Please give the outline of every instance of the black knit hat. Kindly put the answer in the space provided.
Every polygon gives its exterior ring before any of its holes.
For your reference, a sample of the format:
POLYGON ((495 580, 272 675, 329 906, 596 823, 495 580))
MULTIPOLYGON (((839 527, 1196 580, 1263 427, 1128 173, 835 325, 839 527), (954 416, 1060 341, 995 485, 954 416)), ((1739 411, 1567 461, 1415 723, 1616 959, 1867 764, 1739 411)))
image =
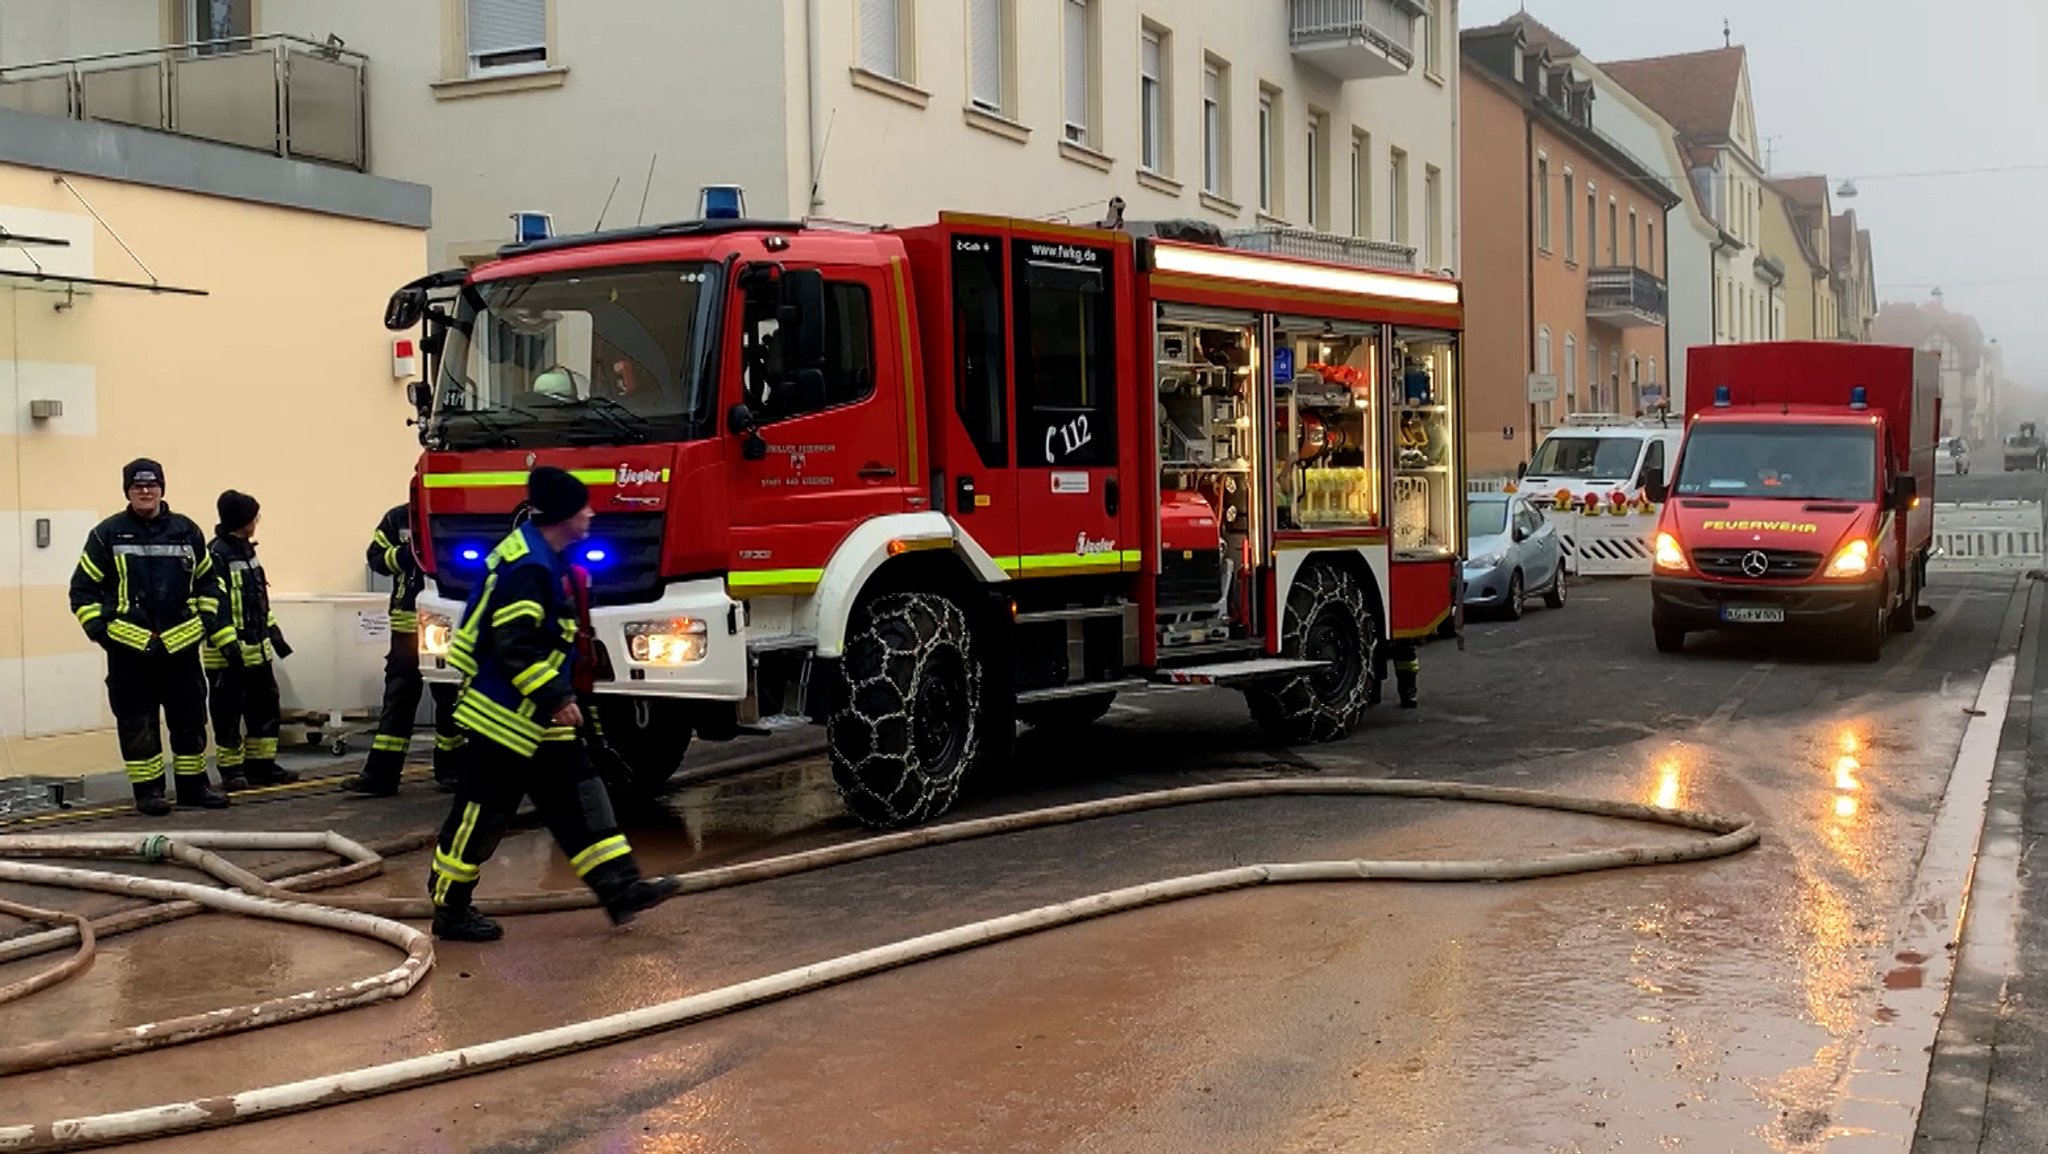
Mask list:
POLYGON ((235 532, 247 527, 256 520, 260 507, 258 500, 252 496, 230 489, 221 493, 217 500, 218 528, 222 534, 235 532))
POLYGON ((531 522, 537 526, 550 526, 570 520, 589 505, 589 497, 586 485, 565 470, 551 466, 541 466, 531 470, 528 481, 528 499, 532 511, 531 522))
POLYGON ((164 487, 164 472, 162 467, 157 461, 147 458, 138 458, 124 466, 122 472, 124 494, 138 482, 154 483, 160 487, 164 487))

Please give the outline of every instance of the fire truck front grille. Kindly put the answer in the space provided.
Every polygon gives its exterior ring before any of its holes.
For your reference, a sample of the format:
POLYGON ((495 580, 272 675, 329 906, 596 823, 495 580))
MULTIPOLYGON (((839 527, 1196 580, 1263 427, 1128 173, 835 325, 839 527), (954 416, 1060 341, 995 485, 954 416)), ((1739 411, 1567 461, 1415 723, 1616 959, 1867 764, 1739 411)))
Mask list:
MULTIPOLYGON (((572 548, 571 559, 590 571, 593 604, 633 604, 657 600, 662 589, 661 564, 664 525, 660 513, 603 514, 595 518, 588 540, 572 548)), ((483 572, 484 557, 511 531, 509 517, 504 514, 447 514, 428 517, 436 572, 435 584, 443 597, 464 601, 483 572)))
POLYGON ((1821 565, 1824 556, 1820 553, 1772 549, 1698 549, 1693 551, 1693 562, 1703 576, 1723 578, 1762 580, 1798 580, 1811 576, 1821 565), (1761 554, 1763 572, 1756 572, 1757 561, 1745 563, 1752 553, 1761 554))

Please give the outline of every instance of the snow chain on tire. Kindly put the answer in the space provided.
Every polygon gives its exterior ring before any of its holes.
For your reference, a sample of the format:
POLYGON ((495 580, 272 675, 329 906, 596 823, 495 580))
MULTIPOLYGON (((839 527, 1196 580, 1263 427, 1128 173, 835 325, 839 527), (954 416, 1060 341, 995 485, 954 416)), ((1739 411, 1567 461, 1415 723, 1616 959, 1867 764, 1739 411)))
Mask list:
POLYGON ((1327 564, 1311 564, 1305 568, 1288 594, 1282 637, 1282 656, 1302 658, 1313 623, 1326 611, 1340 612, 1356 623, 1359 643, 1359 676, 1327 699, 1315 683, 1323 671, 1311 670, 1265 687, 1244 691, 1253 717, 1268 733, 1285 741, 1319 743, 1339 739, 1355 729, 1366 708, 1372 677, 1374 651, 1379 641, 1378 623, 1357 580, 1343 570, 1327 564))
POLYGON ((972 649, 968 619, 961 607, 944 597, 925 593, 884 594, 865 606, 848 634, 841 664, 846 681, 844 703, 827 724, 832 771, 849 811, 864 824, 883 829, 912 825, 943 814, 956 800, 964 774, 975 762, 980 739, 981 671, 972 649), (917 736, 936 721, 958 728, 949 748, 930 750, 917 736), (918 717, 919 708, 942 708, 950 717, 918 717))

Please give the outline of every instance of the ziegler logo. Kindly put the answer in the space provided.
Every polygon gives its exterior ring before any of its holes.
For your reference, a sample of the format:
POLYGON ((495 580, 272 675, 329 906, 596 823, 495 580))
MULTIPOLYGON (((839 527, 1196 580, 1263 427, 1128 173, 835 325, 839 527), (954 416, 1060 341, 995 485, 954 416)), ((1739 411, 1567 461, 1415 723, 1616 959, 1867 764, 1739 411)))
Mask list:
POLYGON ((1110 553, 1115 551, 1115 543, 1113 539, 1097 540, 1091 540, 1084 532, 1077 534, 1076 555, 1085 556, 1110 553))
POLYGON ((649 469, 636 470, 622 463, 616 468, 615 486, 620 487, 654 484, 661 479, 659 470, 649 469))
POLYGON ((1818 525, 1813 523, 1799 523, 1783 521, 1709 520, 1701 523, 1702 530, 1766 532, 1780 532, 1804 534, 1818 533, 1818 525))

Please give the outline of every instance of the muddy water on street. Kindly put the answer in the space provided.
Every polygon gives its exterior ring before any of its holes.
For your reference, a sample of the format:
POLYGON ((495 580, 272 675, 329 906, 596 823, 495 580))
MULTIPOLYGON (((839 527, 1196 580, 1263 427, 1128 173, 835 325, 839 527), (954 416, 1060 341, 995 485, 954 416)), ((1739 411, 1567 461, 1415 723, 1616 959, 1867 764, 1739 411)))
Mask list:
MULTIPOLYGON (((1857 1031, 1883 1011, 1880 956, 1962 730, 1963 692, 1821 721, 1716 728, 1683 745, 1653 740, 1581 758, 1573 791, 1761 817, 1766 843, 1733 861, 1502 886, 1348 885, 1254 891, 1135 913, 924 965, 604 1051, 241 1129, 231 1142, 307 1150, 836 1151, 1154 1151, 1810 1150, 1827 1131, 1857 1031)), ((408 1000, 188 1049, 10 1080, 6 1121, 132 1106, 344 1069, 628 1008, 963 921, 1181 870, 1291 857, 1450 857, 1536 854, 1668 837, 1641 827, 1480 807, 1395 803, 1406 822, 1365 836, 1340 834, 1334 815, 1389 803, 1316 799, 1146 815, 684 900, 617 935, 593 912, 520 919, 498 948, 442 946, 437 972, 408 1000)), ((197 941, 195 922, 111 942, 93 974, 0 1014, 4 1036, 137 1020, 249 988, 233 958, 265 966, 263 984, 372 972, 392 955, 339 938, 247 928, 197 941)), ((772 839, 781 848, 849 834, 808 828, 832 801, 765 788, 752 795, 701 798, 670 831, 638 838, 652 866, 701 865, 772 839)), ((520 833, 490 866, 487 890, 575 885, 543 834, 520 833)), ((391 892, 418 892, 419 856, 394 863, 391 892)), ((164 1142, 165 1150, 217 1149, 218 1137, 164 1142)))

